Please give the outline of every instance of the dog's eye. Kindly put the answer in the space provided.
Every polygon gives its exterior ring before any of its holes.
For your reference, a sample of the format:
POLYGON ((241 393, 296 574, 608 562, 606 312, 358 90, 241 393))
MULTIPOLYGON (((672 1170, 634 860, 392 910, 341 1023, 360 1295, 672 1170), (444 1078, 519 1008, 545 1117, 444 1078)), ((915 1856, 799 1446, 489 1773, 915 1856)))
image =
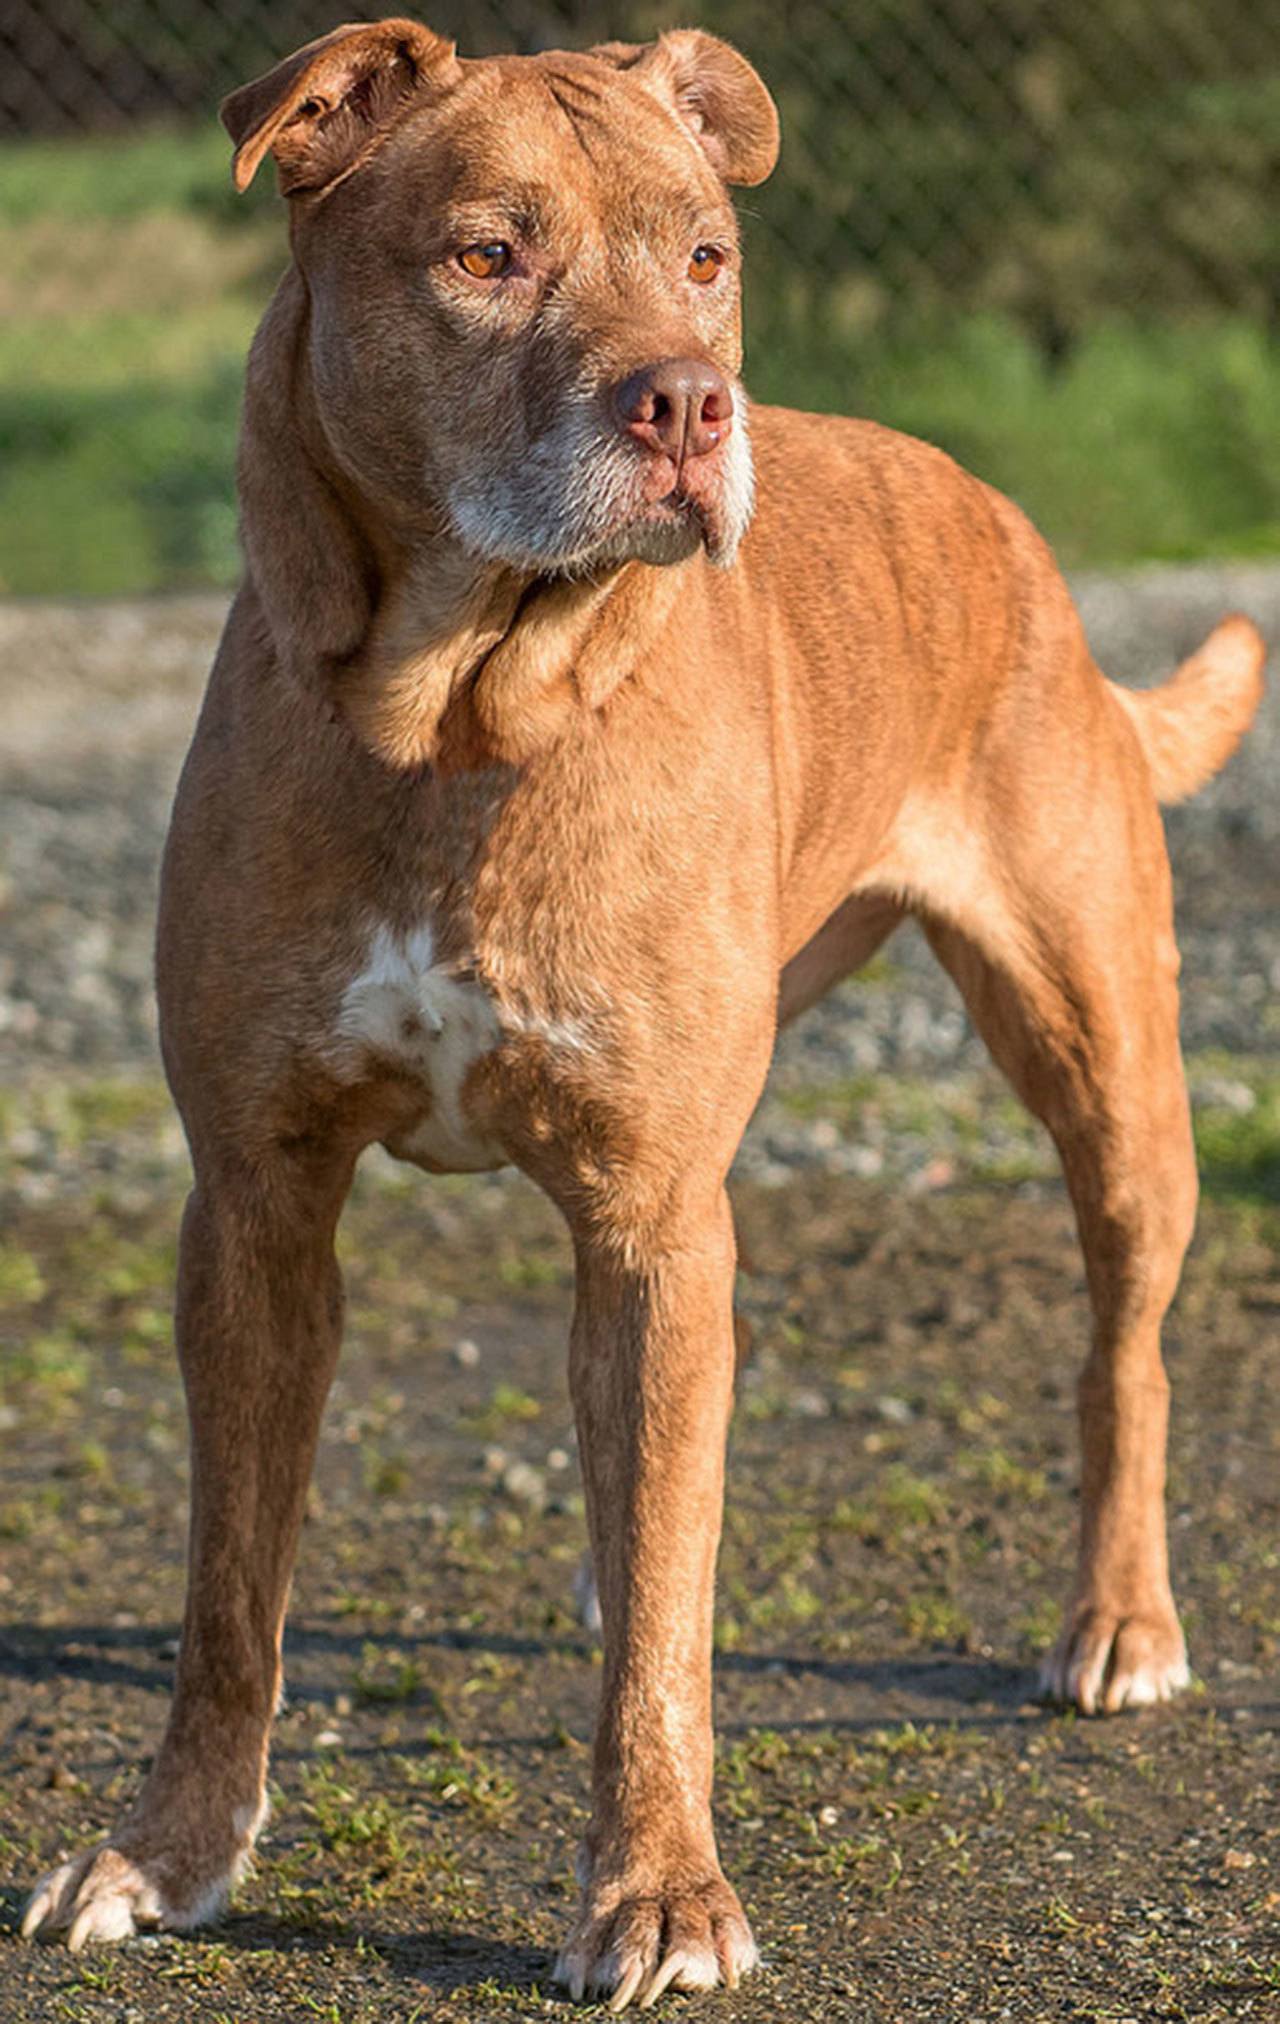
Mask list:
POLYGON ((457 254, 458 262, 468 274, 474 278, 484 280, 497 278, 507 272, 511 265, 513 256, 511 247, 504 242, 489 242, 466 247, 457 254))
POLYGON ((689 262, 688 275, 694 282, 705 283, 713 281, 724 266, 725 256, 721 250, 711 245, 700 245, 694 249, 689 262))

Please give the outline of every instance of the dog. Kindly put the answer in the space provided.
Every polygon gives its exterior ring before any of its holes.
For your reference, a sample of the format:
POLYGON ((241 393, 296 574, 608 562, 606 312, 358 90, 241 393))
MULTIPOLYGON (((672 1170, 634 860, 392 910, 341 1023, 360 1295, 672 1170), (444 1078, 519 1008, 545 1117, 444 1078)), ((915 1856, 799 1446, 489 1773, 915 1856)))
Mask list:
POLYGON ((1194 1221, 1196 1177, 1180 1051, 1169 872, 1157 804, 1190 794, 1229 757, 1261 693, 1262 641, 1245 618, 1228 618, 1163 689, 1125 694, 1098 673, 1051 555, 1017 508, 934 449, 867 422, 748 407, 740 382, 739 246, 728 186, 760 183, 779 150, 773 101, 742 55, 697 30, 575 54, 465 61, 428 28, 400 19, 340 28, 232 95, 223 109, 241 189, 270 152, 290 209, 292 261, 251 349, 239 468, 245 564, 180 785, 164 865, 157 956, 164 1059, 196 1175, 182 1227, 175 1322, 192 1428, 190 1579, 169 1724, 139 1799, 116 1833, 37 1885, 24 1929, 67 1928, 72 1949, 153 1923, 190 1929, 222 1905, 260 1828, 287 1586, 342 1319, 333 1234, 358 1154, 374 1141, 433 1173, 518 1165, 564 1212, 577 1261, 570 1369, 604 1635, 602 1691, 578 1911, 556 1974, 614 2007, 737 1980, 758 1958, 743 1908, 719 1866, 711 1814, 711 1603, 734 1367, 734 1243, 724 1178, 764 1081, 778 1027, 863 963, 906 914, 918 918, 1010 1083, 1056 1139, 1080 1227, 1094 1326, 1079 1390, 1083 1462, 1079 1569, 1044 1688, 1089 1715, 1166 1699, 1189 1678, 1167 1567, 1163 1483, 1168 1394, 1158 1337, 1194 1221))

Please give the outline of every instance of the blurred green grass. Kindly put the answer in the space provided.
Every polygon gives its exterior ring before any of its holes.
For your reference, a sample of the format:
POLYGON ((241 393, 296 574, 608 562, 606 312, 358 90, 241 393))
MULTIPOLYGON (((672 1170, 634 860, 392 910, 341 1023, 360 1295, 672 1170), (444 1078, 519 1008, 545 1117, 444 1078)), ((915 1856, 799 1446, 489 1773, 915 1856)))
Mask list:
MULTIPOLYGON (((0 150, 0 593, 49 595, 130 593, 233 582, 238 570, 234 497, 234 448, 244 353, 261 307, 285 259, 285 219, 264 178, 247 202, 231 193, 226 140, 213 129, 149 132, 119 138, 13 143, 0 150)), ((995 314, 931 315, 912 327, 902 312, 839 335, 836 317, 800 328, 768 276, 786 249, 749 219, 748 382, 758 398, 872 416, 938 443, 1025 505, 1068 565, 1123 563, 1147 558, 1280 552, 1280 474, 1275 418, 1280 412, 1280 347, 1261 324, 1224 316, 1160 323, 1096 323, 1053 365, 1019 324, 995 314)))

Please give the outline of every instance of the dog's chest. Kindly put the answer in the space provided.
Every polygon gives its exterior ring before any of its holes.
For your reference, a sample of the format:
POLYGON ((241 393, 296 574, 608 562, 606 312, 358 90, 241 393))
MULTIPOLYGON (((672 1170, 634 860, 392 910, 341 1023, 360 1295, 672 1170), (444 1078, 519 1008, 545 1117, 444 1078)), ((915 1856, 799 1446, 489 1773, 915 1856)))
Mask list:
POLYGON ((473 1065, 503 1044, 503 1025, 493 998, 482 985, 435 961, 435 940, 428 925, 401 932, 379 924, 370 937, 364 960, 343 989, 336 1022, 337 1056, 348 1079, 379 1067, 406 1075, 422 1084, 424 1116, 396 1139, 391 1149, 399 1156, 451 1171, 481 1170, 504 1164, 507 1154, 468 1116, 464 1101, 465 1080, 473 1065))

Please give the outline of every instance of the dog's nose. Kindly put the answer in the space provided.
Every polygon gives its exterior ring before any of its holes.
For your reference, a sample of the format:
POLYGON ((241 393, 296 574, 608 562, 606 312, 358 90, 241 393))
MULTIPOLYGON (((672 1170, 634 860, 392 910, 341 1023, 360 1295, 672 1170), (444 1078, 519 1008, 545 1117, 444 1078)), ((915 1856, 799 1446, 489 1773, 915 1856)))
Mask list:
POLYGON ((699 457, 715 449, 731 432, 734 398, 726 379, 713 365, 696 359, 676 358, 645 366, 622 382, 614 391, 615 412, 625 432, 649 449, 679 462, 684 457, 699 457))

